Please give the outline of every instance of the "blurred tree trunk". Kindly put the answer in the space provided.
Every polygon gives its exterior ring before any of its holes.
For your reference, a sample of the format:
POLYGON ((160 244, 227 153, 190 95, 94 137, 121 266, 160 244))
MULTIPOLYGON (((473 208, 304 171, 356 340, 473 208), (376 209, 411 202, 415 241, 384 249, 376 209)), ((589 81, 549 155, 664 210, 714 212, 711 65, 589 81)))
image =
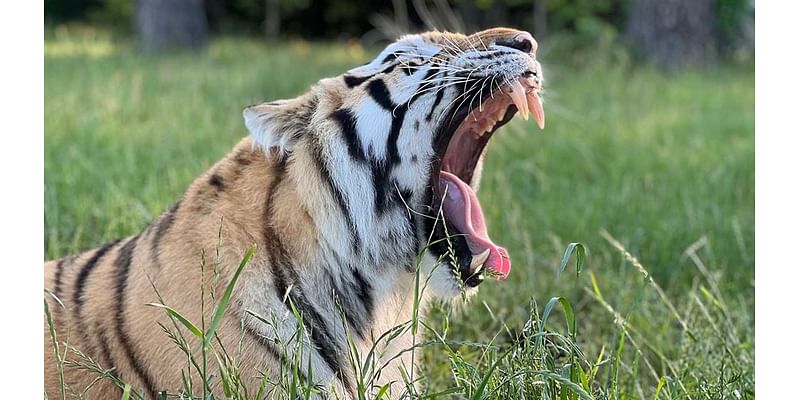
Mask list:
POLYGON ((627 26, 628 36, 636 46, 640 48, 651 62, 663 68, 672 68, 687 64, 702 65, 714 59, 717 46, 715 32, 714 0, 632 0, 627 26))
POLYGON ((266 38, 272 40, 277 39, 280 33, 280 0, 265 0, 265 6, 264 33, 266 38))
POLYGON ((135 23, 143 48, 148 51, 157 51, 169 48, 186 48, 196 50, 202 48, 206 44, 208 26, 204 1, 200 0, 135 0, 135 23))
POLYGON ((222 19, 225 14, 226 10, 226 0, 204 0, 205 11, 206 15, 208 24, 209 32, 213 34, 219 32, 221 27, 221 23, 222 19))
POLYGON ((493 0, 490 7, 487 9, 485 14, 488 20, 487 27, 492 27, 503 26, 507 25, 509 20, 508 15, 508 6, 505 0, 493 0))
POLYGON ((542 39, 546 35, 547 27, 546 20, 547 22, 546 0, 535 0, 533 7, 534 31, 532 32, 537 41, 542 39))
POLYGON ((465 34, 467 34, 478 31, 482 28, 481 24, 479 11, 475 4, 474 0, 462 0, 458 2, 458 10, 460 13, 465 25, 465 34))

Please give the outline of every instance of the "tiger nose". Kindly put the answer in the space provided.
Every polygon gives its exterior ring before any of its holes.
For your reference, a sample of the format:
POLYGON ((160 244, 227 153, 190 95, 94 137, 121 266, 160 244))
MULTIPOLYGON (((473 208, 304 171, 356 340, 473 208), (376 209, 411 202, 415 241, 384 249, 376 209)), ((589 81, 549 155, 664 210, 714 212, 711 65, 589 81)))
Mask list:
POLYGON ((537 48, 537 44, 530 33, 526 32, 523 32, 516 35, 509 39, 503 40, 498 40, 497 43, 499 45, 516 49, 521 51, 525 53, 535 53, 537 48))

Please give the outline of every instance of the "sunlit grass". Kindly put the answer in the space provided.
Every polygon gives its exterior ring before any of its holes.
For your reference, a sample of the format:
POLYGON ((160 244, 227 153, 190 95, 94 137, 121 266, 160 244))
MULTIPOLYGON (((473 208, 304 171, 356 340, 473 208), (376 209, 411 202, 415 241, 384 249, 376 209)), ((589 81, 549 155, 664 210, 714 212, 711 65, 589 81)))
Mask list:
POLYGON ((110 31, 96 28, 96 27, 76 25, 63 25, 45 31, 48 37, 44 44, 45 57, 55 58, 66 57, 83 57, 94 59, 109 56, 121 48, 114 40, 110 31))

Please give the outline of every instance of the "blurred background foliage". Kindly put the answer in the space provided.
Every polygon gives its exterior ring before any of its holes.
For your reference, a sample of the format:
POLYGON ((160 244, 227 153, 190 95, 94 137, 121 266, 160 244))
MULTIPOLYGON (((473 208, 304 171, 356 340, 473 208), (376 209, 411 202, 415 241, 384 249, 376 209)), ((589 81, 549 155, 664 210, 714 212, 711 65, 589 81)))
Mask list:
MULTIPOLYGON (((548 45, 574 57, 577 63, 583 62, 581 51, 609 50, 612 46, 631 52, 635 59, 646 59, 665 66, 713 63, 720 59, 752 59, 754 47, 754 4, 752 0, 339 0, 335 1, 313 0, 45 0, 45 21, 48 26, 77 22, 110 28, 115 34, 144 37, 141 20, 137 24, 137 11, 153 7, 176 25, 188 19, 174 18, 184 10, 195 7, 204 20, 201 29, 209 31, 207 36, 232 35, 263 36, 268 40, 286 39, 343 40, 359 39, 366 45, 393 39, 399 34, 434 29, 469 32, 494 26, 504 25, 529 30, 541 41, 546 37, 548 45)), ((169 39, 167 32, 158 32, 155 36, 169 39)), ((172 47, 181 47, 181 42, 174 42, 172 47)))

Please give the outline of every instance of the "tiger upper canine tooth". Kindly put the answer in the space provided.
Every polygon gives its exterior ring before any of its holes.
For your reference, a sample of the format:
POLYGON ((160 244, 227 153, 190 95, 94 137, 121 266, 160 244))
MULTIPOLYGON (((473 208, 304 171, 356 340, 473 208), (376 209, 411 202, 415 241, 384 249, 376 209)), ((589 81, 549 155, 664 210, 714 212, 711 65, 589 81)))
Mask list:
POLYGON ((529 109, 526 97, 526 93, 525 89, 518 79, 511 83, 511 90, 508 94, 514 104, 517 108, 520 114, 524 120, 528 120, 529 114, 529 109))
POLYGON ((536 122, 540 129, 544 129, 545 123, 545 117, 543 109, 542 104, 541 98, 538 91, 532 91, 527 94, 526 98, 528 105, 529 109, 532 113, 536 122))
POLYGON ((490 250, 486 248, 484 251, 476 255, 472 255, 472 261, 470 265, 470 270, 474 271, 478 271, 482 268, 484 263, 485 263, 489 256, 490 250))

